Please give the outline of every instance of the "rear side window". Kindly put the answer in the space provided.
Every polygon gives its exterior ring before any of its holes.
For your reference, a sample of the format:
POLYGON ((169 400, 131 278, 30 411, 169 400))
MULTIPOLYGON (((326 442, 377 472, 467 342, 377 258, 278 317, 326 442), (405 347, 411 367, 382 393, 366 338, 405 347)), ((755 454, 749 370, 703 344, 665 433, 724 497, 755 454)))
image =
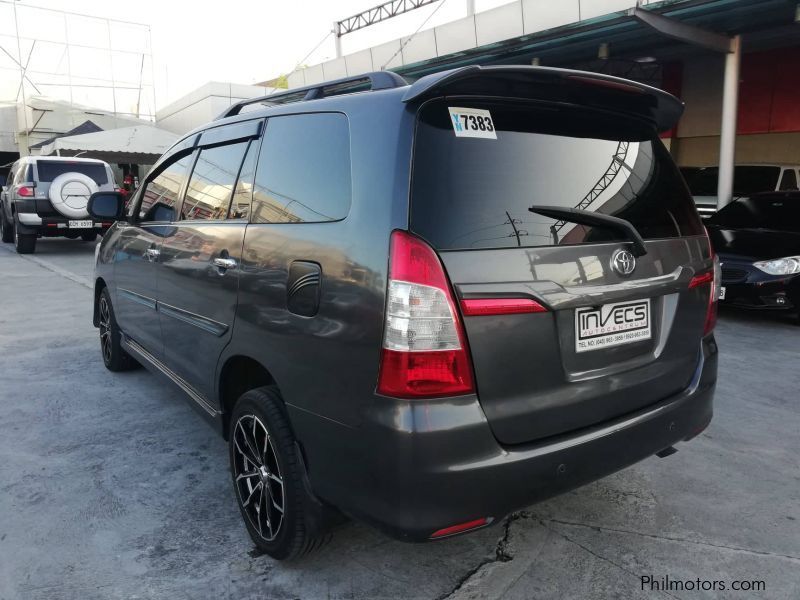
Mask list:
POLYGON ((783 174, 780 185, 779 190, 797 190, 798 188, 797 177, 794 169, 786 169, 783 174))
POLYGON ((781 169, 780 167, 766 166, 737 166, 734 170, 734 177, 733 190, 734 194, 738 196, 747 195, 776 190, 781 169))
POLYGON ((244 142, 204 148, 200 151, 190 179, 181 211, 183 219, 196 220, 209 220, 226 219, 232 195, 249 141, 244 142))
POLYGON ((336 221, 346 217, 350 207, 351 189, 350 147, 348 122, 345 115, 338 113, 318 113, 275 117, 268 120, 257 168, 253 193, 251 222, 260 223, 291 223, 336 221))
POLYGON ((622 239, 612 230, 559 221, 527 211, 531 205, 547 205, 595 211, 629 220, 645 239, 698 235, 703 230, 692 201, 672 159, 652 132, 632 121, 579 109, 524 106, 520 104, 459 101, 435 101, 422 108, 416 134, 412 180, 411 228, 440 250, 522 247, 600 242, 622 239), (488 109, 496 137, 456 137, 448 107, 488 109))
POLYGON ((37 161, 38 181, 50 183, 57 177, 65 173, 80 173, 89 177, 98 185, 103 185, 109 183, 107 170, 105 164, 97 163, 71 162, 39 160, 37 161))

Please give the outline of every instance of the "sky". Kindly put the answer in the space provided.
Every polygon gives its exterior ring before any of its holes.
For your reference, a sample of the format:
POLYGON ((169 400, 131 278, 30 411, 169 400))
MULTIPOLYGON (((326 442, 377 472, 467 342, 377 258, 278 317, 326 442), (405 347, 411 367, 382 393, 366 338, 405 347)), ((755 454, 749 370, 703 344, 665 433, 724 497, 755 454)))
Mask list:
MULTIPOLYGON (((20 47, 17 43, 12 1, 0 0, 0 100, 13 100, 21 95, 19 63, 28 64, 24 93, 48 95, 107 108, 113 102, 121 113, 138 103, 143 114, 161 108, 209 81, 253 84, 290 72, 305 58, 305 64, 313 65, 336 56, 332 34, 311 56, 307 55, 331 31, 333 22, 379 4, 381 0, 230 0, 226 2, 162 0, 69 0, 20 0, 16 2, 20 47), (58 14, 68 6, 70 12, 143 24, 135 27, 88 17, 58 14), (113 97, 105 86, 112 80, 120 88, 113 97), (70 41, 70 52, 66 52, 65 38, 70 41), (80 46, 101 46, 104 50, 80 46), (145 88, 139 95, 139 81, 145 88), (153 41, 150 53, 148 36, 153 41), (71 95, 67 84, 73 82, 71 95)), ((413 33, 426 21, 423 30, 466 16, 466 0, 443 0, 341 38, 344 55, 413 33)), ((509 0, 476 0, 476 10, 481 11, 503 4, 509 0)))

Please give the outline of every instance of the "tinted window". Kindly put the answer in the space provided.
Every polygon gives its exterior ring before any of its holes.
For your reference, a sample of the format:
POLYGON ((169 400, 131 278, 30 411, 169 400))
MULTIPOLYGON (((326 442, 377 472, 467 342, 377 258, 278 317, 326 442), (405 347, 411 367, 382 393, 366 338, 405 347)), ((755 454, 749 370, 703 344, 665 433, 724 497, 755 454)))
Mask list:
POLYGON ((349 211, 351 192, 349 131, 346 116, 336 113, 320 113, 269 118, 258 163, 253 196, 252 222, 271 222, 278 223, 334 221, 344 218, 349 211))
POLYGON ((227 218, 230 202, 236 181, 248 143, 248 141, 202 149, 195 164, 189 183, 181 210, 183 219, 202 220, 227 218))
POLYGON ((727 228, 767 229, 783 231, 800 232, 800 197, 771 197, 767 196, 759 198, 742 198, 730 203, 709 219, 709 224, 727 228))
POLYGON ((734 178, 733 191, 735 196, 746 195, 762 192, 776 190, 779 175, 781 170, 780 167, 760 166, 736 166, 734 172, 734 178))
POLYGON ((179 200, 179 195, 186 176, 187 169, 191 163, 192 154, 184 156, 178 160, 174 160, 165 167, 152 179, 147 183, 142 195, 142 200, 139 211, 139 218, 143 221, 175 221, 175 213, 179 200))
POLYGON ((252 140, 250 144, 238 178, 231 205, 229 218, 236 219, 240 218, 244 219, 248 218, 249 214, 253 190, 253 183, 256 167, 256 163, 260 145, 259 140, 252 140))
POLYGON ((792 169, 786 169, 783 174, 780 185, 780 190, 796 190, 798 189, 796 172, 792 169))
POLYGON ((642 236, 649 239, 700 234, 703 228, 677 169, 661 143, 639 125, 605 115, 565 108, 542 109, 509 104, 485 104, 460 101, 449 106, 490 109, 497 139, 456 137, 446 102, 435 102, 423 109, 417 131, 412 180, 411 227, 439 249, 465 249, 588 243, 620 239, 619 234, 606 228, 579 226, 528 212, 533 204, 575 207, 631 220, 642 236))
POLYGON ((42 182, 51 182, 57 177, 65 173, 80 173, 90 177, 98 186, 109 183, 107 170, 105 165, 100 163, 70 162, 53 161, 37 160, 38 180, 42 182))
MULTIPOLYGON (((780 173, 780 167, 766 166, 736 166, 734 170, 733 195, 742 196, 768 191, 774 191, 777 187, 778 178, 780 173)), ((696 196, 716 196, 719 172, 719 167, 685 167, 681 169, 691 193, 696 196)))

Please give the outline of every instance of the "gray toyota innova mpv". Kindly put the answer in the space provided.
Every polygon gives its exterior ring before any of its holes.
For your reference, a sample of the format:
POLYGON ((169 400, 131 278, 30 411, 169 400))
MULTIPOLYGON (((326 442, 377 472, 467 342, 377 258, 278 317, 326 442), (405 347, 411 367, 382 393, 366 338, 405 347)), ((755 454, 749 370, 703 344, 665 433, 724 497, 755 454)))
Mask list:
POLYGON ((485 527, 530 504, 599 478, 653 455, 665 456, 708 426, 718 366, 715 339, 717 264, 689 193, 658 133, 673 128, 684 107, 675 97, 646 85, 594 73, 522 66, 467 67, 424 76, 411 84, 387 71, 296 89, 235 104, 217 119, 185 136, 160 159, 126 207, 118 193, 98 191, 89 201, 94 218, 115 221, 97 249, 94 310, 105 365, 113 372, 141 364, 178 385, 229 442, 233 488, 246 528, 258 547, 276 559, 294 558, 317 546, 341 514, 362 520, 403 541, 435 540, 485 527))

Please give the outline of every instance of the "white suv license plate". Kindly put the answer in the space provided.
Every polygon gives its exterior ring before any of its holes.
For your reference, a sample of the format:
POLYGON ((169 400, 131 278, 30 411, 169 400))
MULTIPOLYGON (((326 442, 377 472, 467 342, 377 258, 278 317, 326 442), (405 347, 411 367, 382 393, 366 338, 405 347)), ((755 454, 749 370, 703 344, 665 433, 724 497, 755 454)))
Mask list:
POLYGON ((641 300, 606 304, 596 308, 580 308, 575 311, 576 349, 577 353, 606 348, 651 339, 650 299, 641 300))
POLYGON ((92 220, 71 220, 67 223, 69 228, 93 228, 94 224, 92 220))

